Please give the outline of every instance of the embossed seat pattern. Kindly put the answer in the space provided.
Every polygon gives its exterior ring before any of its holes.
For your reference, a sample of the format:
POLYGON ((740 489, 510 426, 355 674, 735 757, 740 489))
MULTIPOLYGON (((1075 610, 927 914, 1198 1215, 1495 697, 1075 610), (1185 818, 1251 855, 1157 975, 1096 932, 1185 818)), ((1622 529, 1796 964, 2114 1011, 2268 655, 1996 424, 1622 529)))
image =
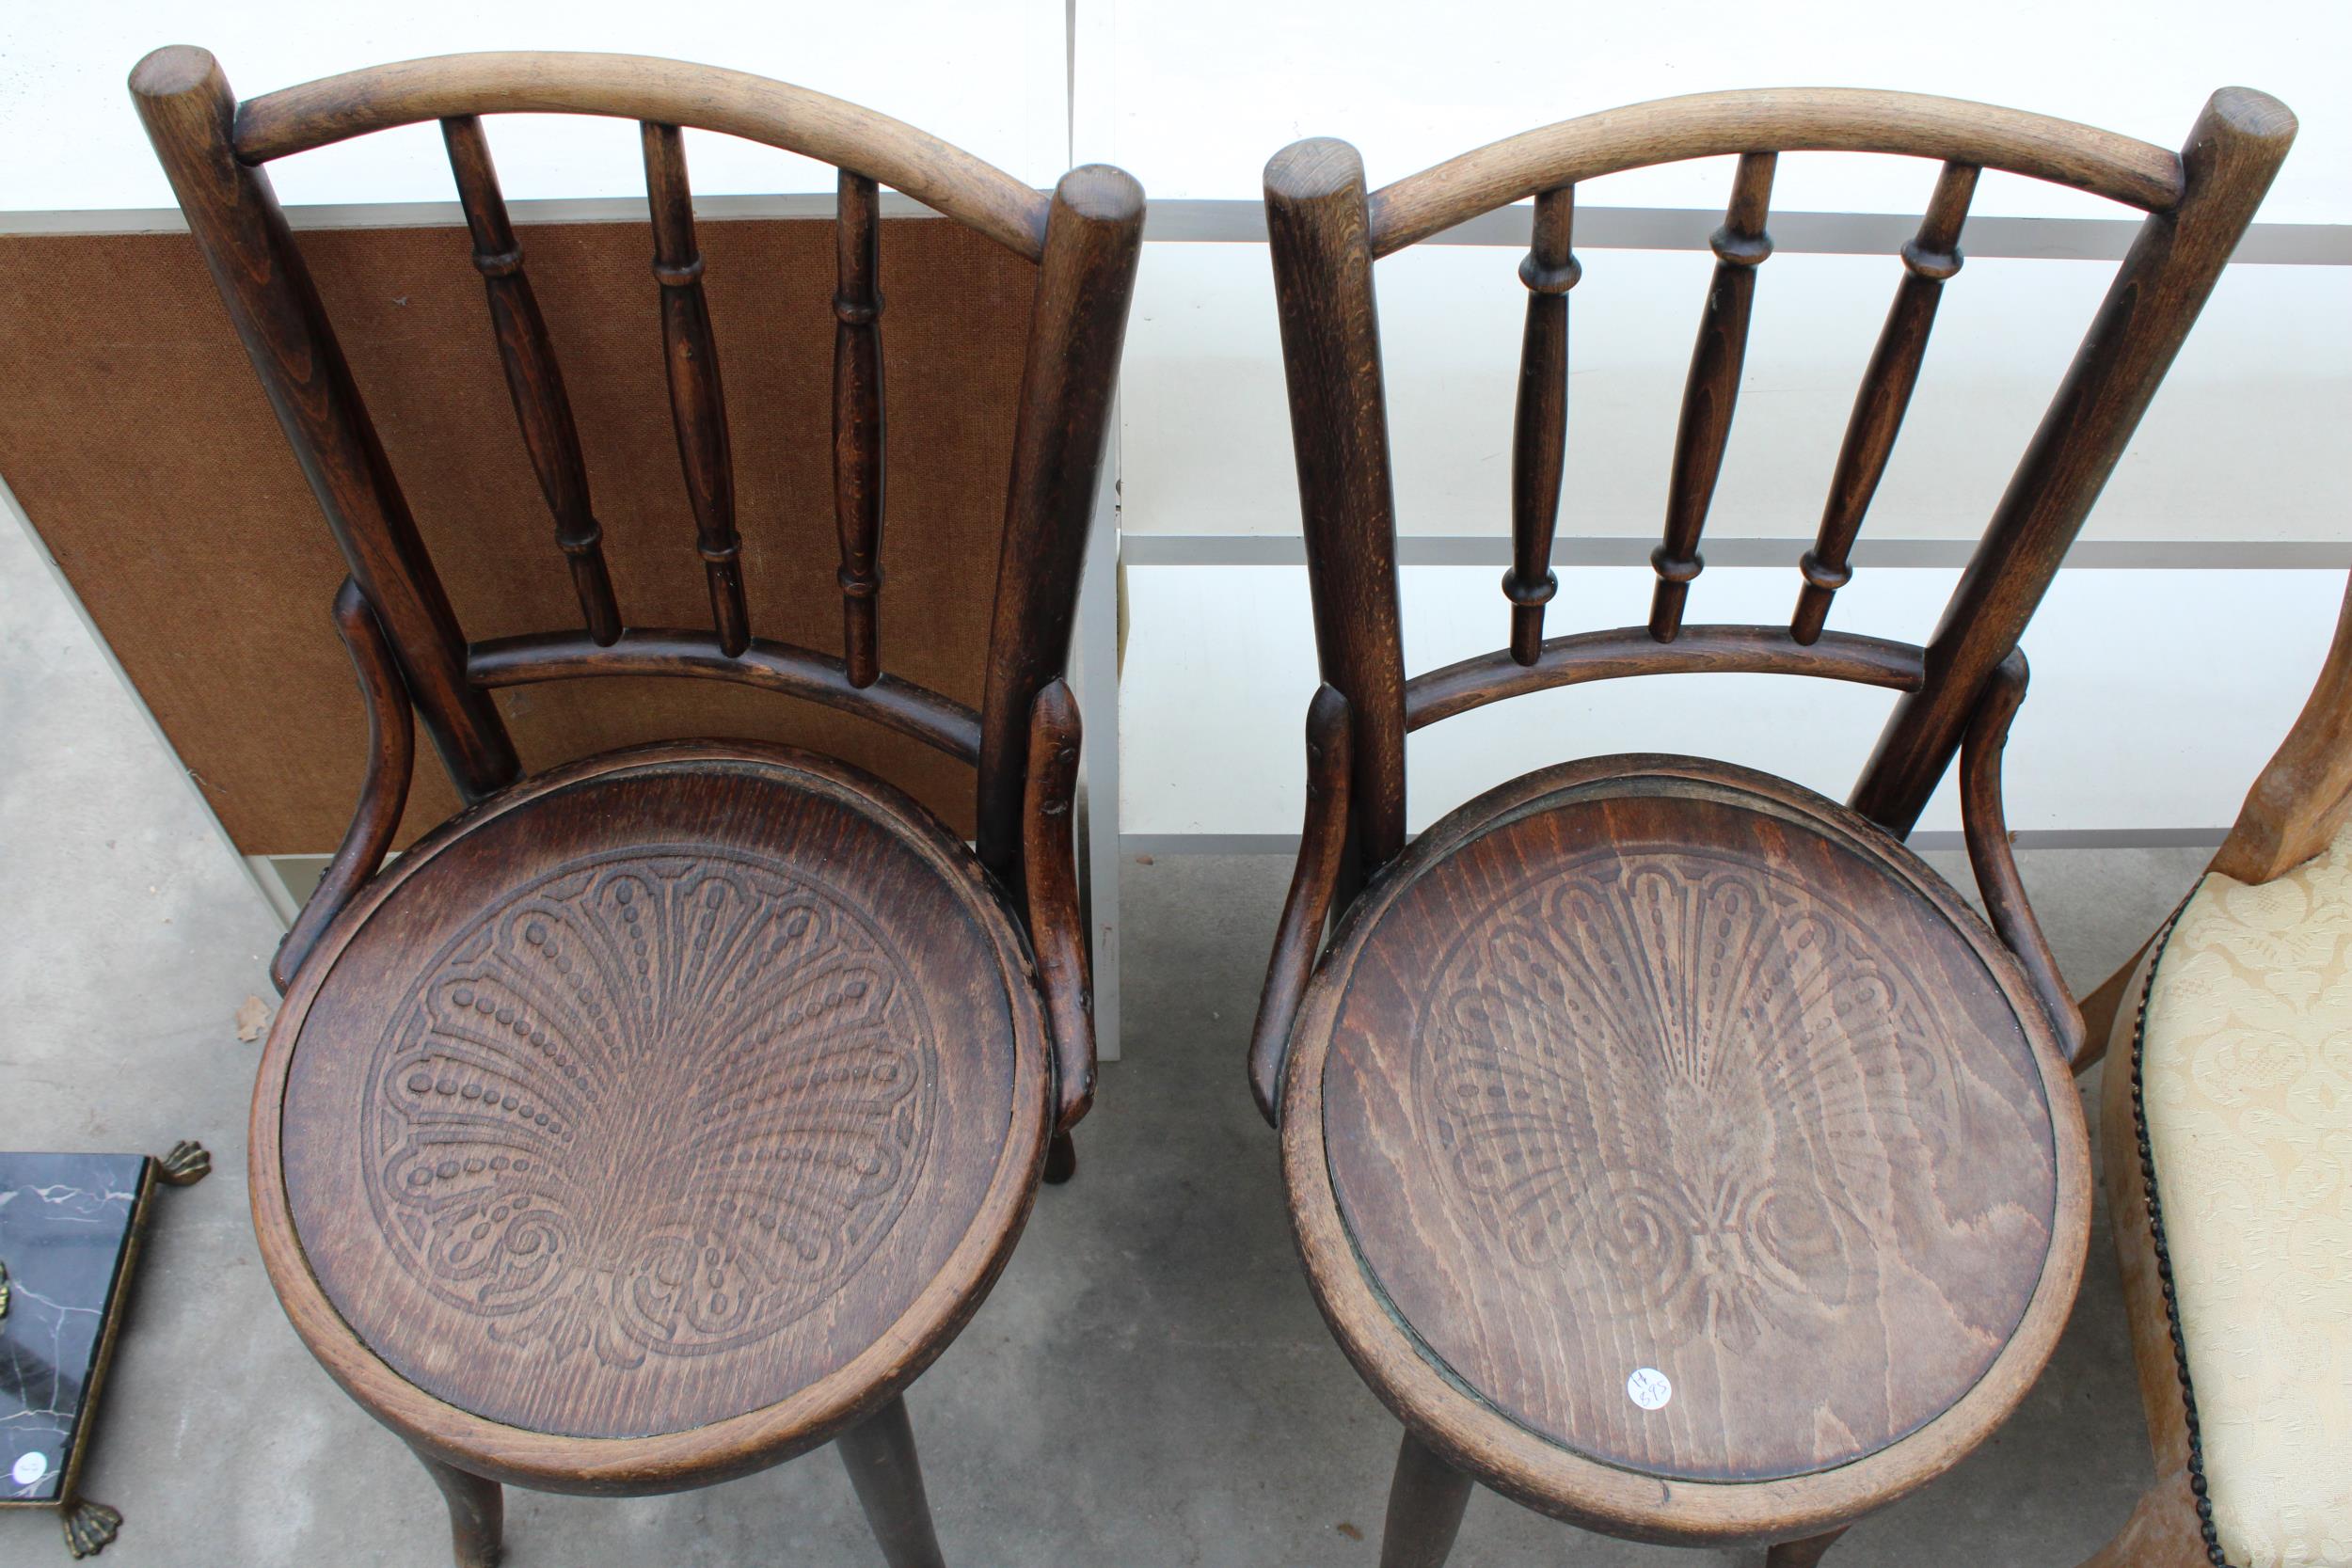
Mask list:
POLYGON ((845 897, 783 862, 698 853, 686 845, 616 850, 570 863, 456 934, 435 959, 377 1045, 361 1135, 369 1200, 395 1257, 441 1301, 483 1317, 492 1340, 632 1367, 648 1354, 692 1354, 755 1342, 821 1303, 889 1229, 922 1171, 938 1077, 932 1026, 898 955, 845 897), (642 1148, 628 1127, 649 1106, 672 1107, 684 1137, 642 1148))
POLYGON ((848 1364, 905 1311, 965 1237, 1019 1114, 1044 1117, 1042 1085, 1022 1082, 1013 1031, 1037 1008, 1008 917, 958 845, 928 842, 886 810, 818 775, 741 762, 693 768, 619 768, 474 823, 405 859, 310 1004, 290 1069, 283 1121, 288 1200, 306 1256, 330 1300, 373 1351, 420 1388, 478 1416, 562 1435, 642 1434, 686 1429, 774 1403, 848 1364))
POLYGON ((1994 940, 1922 892, 1930 872, 1894 847, 1729 785, 1641 775, 1546 791, 1489 816, 1479 801, 1428 833, 1375 889, 1316 984, 1335 989, 1322 1098, 1331 1191, 1366 1274, 1426 1357, 1518 1425, 1579 1454, 1670 1479, 1742 1481, 1804 1474, 1847 1463, 1919 1429, 1983 1376, 2022 1318, 2051 1244, 2055 1196, 2050 1113, 2015 1004, 1987 962, 1994 940), (1653 1410, 1628 1391, 1638 1370, 1663 1372, 1670 1394, 1653 1410))

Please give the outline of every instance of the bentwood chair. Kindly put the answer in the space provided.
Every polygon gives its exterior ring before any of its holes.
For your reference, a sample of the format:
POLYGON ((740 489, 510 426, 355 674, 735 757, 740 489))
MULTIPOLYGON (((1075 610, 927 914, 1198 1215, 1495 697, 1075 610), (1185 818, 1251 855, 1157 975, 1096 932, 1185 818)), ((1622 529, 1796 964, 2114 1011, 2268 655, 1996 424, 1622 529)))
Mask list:
POLYGON ((2259 92, 2217 93, 2181 153, 2036 115, 1907 94, 1825 89, 1704 94, 1598 114, 1515 136, 1371 193, 1352 147, 1311 139, 1272 159, 1265 193, 1323 685, 1310 707, 1306 829, 1251 1046, 1252 1090, 1281 1133, 1284 1181, 1311 1286, 1345 1353, 1406 1429, 1388 1507, 1387 1568, 1428 1568, 1449 1554, 1472 1481, 1586 1528, 1652 1542, 1764 1544, 1779 1568, 1814 1562, 1849 1523, 1944 1471, 1999 1425, 2046 1362, 2077 1290, 2091 1202, 2087 1135, 2069 1072, 2082 1025, 2023 895, 2003 823, 1999 757, 2026 678, 2017 641, 2293 139, 2293 116, 2259 92), (1982 167, 2077 186, 2149 214, 1926 647, 1824 629, 1854 538, 1896 437, 1982 167), (1687 624, 1704 525, 1735 409, 1777 153, 1826 150, 1903 154, 1942 164, 1857 400, 1788 625, 1687 624), (1676 439, 1648 624, 1544 638, 1567 415, 1566 295, 1581 275, 1570 243, 1577 185, 1621 169, 1725 153, 1738 158, 1676 439), (1514 467, 1508 649, 1406 678, 1373 261, 1482 214, 1534 198, 1514 467), (1457 809, 1406 845, 1406 735, 1502 698, 1593 680, 1693 670, 1804 674, 1867 684, 1901 694, 1849 805, 1725 762, 1658 754, 1598 756, 1522 776, 1457 809), (1901 843, 1957 753, 1968 846, 1991 927, 1901 843))
POLYGON ((139 63, 131 91, 230 312, 351 570, 334 610, 368 702, 373 744, 356 819, 273 967, 286 998, 266 1043, 251 1119, 251 1192, 263 1262, 297 1333, 352 1397, 410 1443, 446 1496, 461 1565, 498 1560, 503 1483, 606 1495, 673 1491, 746 1474, 836 1437, 886 1559, 898 1568, 940 1562, 900 1393, 968 1321, 1009 1255, 1041 1180, 1065 1176, 1094 1072, 1071 826, 1079 719, 1064 679, 1081 561, 1139 244, 1142 193, 1117 168, 1078 168, 1049 197, 902 123, 805 89, 715 68, 599 55, 469 55, 369 69, 237 103, 210 54, 174 46, 139 63), (441 122, 516 414, 579 596, 581 627, 469 643, 456 623, 264 172, 273 159, 424 119, 441 122), (1037 263, 1010 473, 1001 548, 980 711, 882 671, 877 635, 882 427, 877 185, 888 184, 1037 263), (842 658, 751 634, 713 324, 705 303, 680 126, 765 142, 840 167, 834 451, 845 629, 842 658), (570 405, 476 117, 515 111, 607 115, 640 120, 653 227, 645 331, 660 334, 714 629, 633 626, 607 572, 570 405), (708 736, 602 754, 523 777, 494 689, 604 673, 717 677, 833 705, 921 740, 977 769, 977 851, 905 794, 834 758, 708 736), (414 707, 468 804, 385 869, 409 775, 414 707))
POLYGON ((2190 895, 2146 950, 2084 1003, 2091 1049, 2109 1052, 2102 1092, 2102 1154, 2118 1258, 2157 1479, 2116 1537, 2085 1568, 2329 1568, 2352 1558, 2352 594, 2347 594, 2326 665, 2291 735, 2256 781, 2231 832, 2190 895))

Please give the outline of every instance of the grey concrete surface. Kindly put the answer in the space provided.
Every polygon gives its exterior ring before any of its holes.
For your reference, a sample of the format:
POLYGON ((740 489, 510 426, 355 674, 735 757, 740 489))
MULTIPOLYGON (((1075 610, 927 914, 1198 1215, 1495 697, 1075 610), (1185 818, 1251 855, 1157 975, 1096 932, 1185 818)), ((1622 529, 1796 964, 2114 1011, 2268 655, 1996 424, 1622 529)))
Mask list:
MULTIPOLYGON (((217 1174, 195 1189, 162 1196, 86 1485, 127 1516, 108 1568, 434 1565, 448 1561, 439 1500, 404 1449, 330 1386, 285 1325, 260 1269, 245 1213, 244 1122, 257 1047, 236 1041, 231 1019, 244 997, 269 995, 263 962, 277 933, 268 912, 13 523, 0 526, 0 1147, 157 1150, 191 1135, 214 1148, 217 1174)), ((1397 1428, 1334 1348, 1295 1267, 1279 1196, 1273 1145, 1244 1088, 1242 1048, 1288 865, 1265 857, 1175 857, 1123 866, 1128 938, 1127 1060, 1107 1067, 1074 1184, 1044 1193, 1010 1268, 970 1328, 910 1395, 943 1543, 956 1564, 1372 1568, 1397 1428)), ((2149 1470, 2103 1214, 2077 1316, 2048 1373, 2007 1429, 1944 1481, 1854 1529, 1831 1564, 2074 1564, 2122 1522, 2149 1470)), ((513 1494, 508 1536, 513 1565, 869 1565, 879 1562, 840 1465, 822 1451, 750 1480, 699 1493, 625 1502, 513 1494)), ((2202 860, 2196 851, 2030 855, 2026 869, 2072 974, 2093 981, 2160 921, 2202 860)), ((1705 1564, 1726 1557, 1604 1542, 1479 1494, 1454 1561, 1460 1564, 1705 1564)), ((0 1564, 65 1561, 50 1514, 0 1512, 0 1564)))

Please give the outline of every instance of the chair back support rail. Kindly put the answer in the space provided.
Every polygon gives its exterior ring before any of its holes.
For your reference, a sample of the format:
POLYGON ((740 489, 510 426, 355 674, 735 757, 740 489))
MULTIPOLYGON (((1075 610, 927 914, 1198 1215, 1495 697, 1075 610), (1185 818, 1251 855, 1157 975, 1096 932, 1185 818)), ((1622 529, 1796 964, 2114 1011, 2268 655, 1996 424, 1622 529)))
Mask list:
POLYGON ((1267 165, 1265 194, 1322 678, 1345 704, 1351 880, 1373 874, 1406 842, 1405 737, 1408 731, 1502 698, 1582 681, 1682 670, 1802 673, 1887 687, 1902 693, 1851 800, 1857 813, 1907 836, 1986 702, 2000 707, 1981 736, 1996 787, 1998 741, 2025 681, 2022 664, 1990 692, 2292 143, 2295 117, 2265 93, 2225 87, 2204 105, 2181 153, 2047 117, 1945 99, 1846 88, 1697 94, 1595 114, 1508 138, 1372 192, 1354 148, 1327 138, 1295 143, 1267 165), (1888 461, 1923 360, 1942 286, 1959 271, 1965 214, 1982 168, 1997 168, 2090 191, 2148 214, 1925 647, 1823 629, 1835 594, 1850 579, 1849 553, 1888 461), (1941 164, 1853 407, 1786 626, 1688 625, 1684 610, 1704 564, 1699 547, 1736 407, 1778 154, 1812 150, 1878 151, 1941 164), (1546 639, 1546 610, 1559 589, 1549 562, 1565 474, 1569 294, 1581 274, 1571 246, 1577 184, 1605 174, 1687 158, 1737 157, 1675 440, 1647 625, 1546 639), (1408 680, 1403 666, 1391 474, 1372 262, 1485 213, 1533 197, 1533 244, 1518 271, 1529 294, 1516 410, 1506 647, 1408 680))
MULTIPOLYGON (((667 674, 734 680, 856 713, 976 766, 978 855, 1018 904, 1025 901, 1024 846, 1033 708, 1066 671, 1083 557, 1140 241, 1143 196, 1130 176, 1103 165, 1072 170, 1049 196, 909 125, 811 90, 717 68, 628 55, 485 53, 411 61, 339 75, 238 103, 210 53, 179 45, 151 53, 132 73, 131 93, 232 320, 342 552, 360 602, 337 611, 373 700, 369 655, 379 640, 462 797, 471 802, 516 781, 521 766, 489 692, 499 687, 597 674, 667 674), (273 159, 423 119, 440 122, 519 429, 580 604, 580 627, 468 643, 453 611, 262 166, 273 159), (884 508, 879 189, 886 183, 1037 264, 979 710, 887 673, 881 655, 879 555, 884 508), (564 112, 639 120, 654 242, 652 267, 679 460, 711 607, 711 630, 633 626, 615 597, 564 380, 504 203, 481 116, 564 112), (733 135, 833 164, 839 169, 833 450, 844 635, 840 657, 755 636, 743 581, 726 408, 681 135, 684 126, 733 135)), ((1052 702, 1035 720, 1075 748, 1075 715, 1052 702)), ((386 837, 379 804, 345 845, 386 837)))

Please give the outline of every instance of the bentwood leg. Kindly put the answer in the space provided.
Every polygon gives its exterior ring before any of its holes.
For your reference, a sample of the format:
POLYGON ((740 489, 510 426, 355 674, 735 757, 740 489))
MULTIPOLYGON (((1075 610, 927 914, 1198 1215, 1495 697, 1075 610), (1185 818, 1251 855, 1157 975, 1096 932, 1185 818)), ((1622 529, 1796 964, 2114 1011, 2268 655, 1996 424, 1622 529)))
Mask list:
POLYGON ((945 1568, 934 1532, 909 1418, 902 1398, 895 1397, 872 1416, 835 1441, 888 1568, 945 1568))
POLYGON ((1077 1160, 1073 1134, 1066 1131, 1056 1133, 1051 1140, 1041 1180, 1048 1184, 1060 1184, 1069 1181, 1076 1173, 1077 1160))
POLYGON ((1442 1461, 1407 1430, 1403 1437, 1388 1502, 1380 1568, 1442 1568, 1454 1544, 1472 1486, 1471 1478, 1442 1461))
POLYGON ((1772 1546, 1764 1557, 1765 1568, 1816 1568, 1832 1544, 1845 1532, 1842 1528, 1807 1539, 1781 1543, 1772 1546))
POLYGON ((502 1555, 502 1491, 500 1484, 451 1466, 419 1450, 413 1450, 442 1493, 450 1514, 453 1560, 458 1568, 495 1568, 502 1555))

